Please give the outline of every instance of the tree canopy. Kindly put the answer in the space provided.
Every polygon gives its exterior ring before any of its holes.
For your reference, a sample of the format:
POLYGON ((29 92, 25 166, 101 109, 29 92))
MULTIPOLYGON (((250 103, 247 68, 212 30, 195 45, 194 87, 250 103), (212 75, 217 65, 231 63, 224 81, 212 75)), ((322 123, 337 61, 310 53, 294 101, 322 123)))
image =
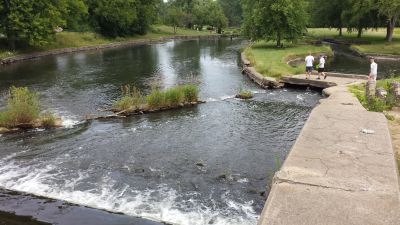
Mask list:
POLYGON ((255 40, 258 39, 262 39, 276 41, 278 46, 282 46, 282 40, 285 40, 293 42, 300 38, 306 30, 306 26, 308 21, 308 15, 306 12, 307 2, 303 0, 244 0, 245 19, 243 25, 244 33, 249 37, 255 40))

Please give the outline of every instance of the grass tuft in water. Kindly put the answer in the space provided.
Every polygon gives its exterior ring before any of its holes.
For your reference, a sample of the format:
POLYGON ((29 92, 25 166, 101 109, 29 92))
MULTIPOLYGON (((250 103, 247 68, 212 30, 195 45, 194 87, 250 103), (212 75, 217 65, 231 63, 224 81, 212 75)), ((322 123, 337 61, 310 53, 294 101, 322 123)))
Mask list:
POLYGON ((242 87, 239 92, 240 93, 236 95, 237 98, 244 99, 249 99, 253 98, 254 95, 253 94, 251 91, 243 89, 242 87))
POLYGON ((156 110, 164 108, 172 108, 186 103, 197 102, 198 100, 198 90, 196 86, 192 85, 184 85, 178 86, 162 91, 158 87, 153 85, 151 92, 147 96, 143 97, 138 89, 134 87, 132 88, 126 86, 122 87, 123 97, 115 102, 114 103, 113 108, 115 111, 144 110, 156 110))
POLYGON ((55 125, 55 117, 49 113, 44 114, 44 116, 40 118, 40 110, 39 99, 37 93, 31 92, 28 88, 24 87, 11 87, 9 92, 10 96, 8 100, 8 104, 5 110, 0 111, 0 126, 10 128, 23 124, 29 124, 33 125, 37 124, 40 126, 50 127, 55 125))

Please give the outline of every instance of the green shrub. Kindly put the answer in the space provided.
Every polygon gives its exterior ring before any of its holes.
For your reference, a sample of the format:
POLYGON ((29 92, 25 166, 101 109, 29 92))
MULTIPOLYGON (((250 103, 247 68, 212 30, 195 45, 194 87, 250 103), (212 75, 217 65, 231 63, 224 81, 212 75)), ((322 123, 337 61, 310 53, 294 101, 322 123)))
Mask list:
POLYGON ((172 88, 165 91, 165 102, 168 106, 173 107, 177 106, 182 103, 184 102, 185 98, 183 90, 179 87, 174 87, 176 88, 172 88))
POLYGON ((371 97, 370 101, 368 101, 368 108, 366 108, 370 111, 379 112, 383 112, 387 107, 385 101, 383 101, 380 99, 376 97, 371 97))
POLYGON ((113 107, 115 110, 122 111, 131 109, 133 105, 133 98, 130 96, 123 96, 122 98, 114 102, 113 107))
POLYGON ((129 85, 126 85, 121 87, 121 89, 123 97, 120 99, 114 102, 113 107, 113 109, 120 111, 129 110, 133 108, 134 109, 140 109, 143 102, 143 97, 140 92, 138 88, 134 87, 130 87, 129 85))
POLYGON ((146 102, 149 108, 152 109, 158 109, 163 107, 165 103, 165 93, 161 92, 158 88, 154 88, 149 95, 146 96, 146 102))
POLYGON ((198 101, 199 90, 198 89, 195 85, 185 85, 181 87, 182 91, 183 91, 184 99, 185 102, 194 102, 198 101))
POLYGON ((249 99, 253 97, 253 93, 252 92, 241 88, 238 95, 235 97, 242 99, 249 99))
POLYGON ((47 128, 54 127, 56 124, 56 117, 51 113, 48 112, 44 114, 41 117, 41 124, 42 126, 47 128))
POLYGON ((8 127, 9 125, 10 119, 9 115, 7 111, 2 111, 4 112, 0 112, 0 127, 8 127))
POLYGON ((8 126, 14 126, 18 124, 31 123, 37 119, 38 119, 40 111, 39 105, 38 94, 31 92, 25 87, 18 88, 14 87, 10 87, 10 97, 8 101, 7 111, 8 117, 8 126))

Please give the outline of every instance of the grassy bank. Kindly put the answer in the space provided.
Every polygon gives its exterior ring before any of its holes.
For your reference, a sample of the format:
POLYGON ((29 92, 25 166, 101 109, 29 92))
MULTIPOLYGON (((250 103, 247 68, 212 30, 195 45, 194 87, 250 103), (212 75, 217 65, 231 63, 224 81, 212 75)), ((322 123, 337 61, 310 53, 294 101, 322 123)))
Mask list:
POLYGON ((339 32, 335 29, 319 28, 308 29, 308 36, 312 38, 319 39, 329 38, 353 42, 356 43, 351 45, 351 48, 361 53, 366 54, 379 54, 400 55, 400 28, 396 28, 394 32, 394 37, 391 43, 386 42, 385 38, 386 34, 386 29, 382 28, 375 30, 369 30, 364 33, 361 38, 357 38, 357 34, 355 32, 349 33, 345 30, 343 30, 343 36, 341 37, 338 36, 339 32))
POLYGON ((197 87, 193 85, 182 85, 178 86, 162 91, 154 86, 149 94, 145 96, 141 94, 140 90, 134 87, 126 86, 122 87, 122 98, 114 102, 113 107, 113 111, 119 112, 124 111, 140 111, 157 110, 165 108, 175 108, 188 103, 198 102, 198 94, 199 92, 197 87))
POLYGON ((40 108, 39 99, 37 94, 28 90, 28 88, 22 88, 10 87, 10 95, 7 106, 5 110, 0 111, 0 127, 11 128, 23 125, 25 127, 54 127, 56 124, 56 118, 50 113, 40 114, 40 108))
POLYGON ((173 28, 168 26, 159 25, 157 26, 153 26, 151 30, 145 35, 139 35, 130 37, 108 38, 96 33, 92 32, 62 32, 57 34, 55 41, 45 46, 39 47, 26 47, 21 49, 17 51, 10 51, 4 46, 0 46, 0 59, 6 58, 20 54, 28 53, 51 50, 65 48, 92 46, 111 43, 128 41, 135 40, 152 39, 156 39, 164 37, 171 37, 177 35, 188 35, 186 36, 194 35, 192 36, 201 35, 210 35, 210 31, 198 31, 187 29, 178 29, 176 34, 174 34, 173 28))
POLYGON ((275 43, 270 42, 260 41, 250 47, 245 49, 246 56, 251 63, 256 69, 257 71, 265 76, 270 77, 279 78, 285 75, 299 74, 304 73, 305 69, 301 64, 301 66, 293 67, 287 64, 288 60, 298 57, 304 58, 310 50, 313 54, 324 53, 330 55, 333 53, 329 46, 316 46, 303 43, 301 44, 286 44, 285 48, 280 49, 276 47, 275 43))

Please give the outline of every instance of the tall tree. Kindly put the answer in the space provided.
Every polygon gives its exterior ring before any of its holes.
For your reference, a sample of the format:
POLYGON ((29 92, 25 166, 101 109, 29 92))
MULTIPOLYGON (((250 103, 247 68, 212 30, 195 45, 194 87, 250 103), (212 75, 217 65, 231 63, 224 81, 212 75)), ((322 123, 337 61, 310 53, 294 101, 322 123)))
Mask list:
POLYGON ((349 6, 348 0, 331 0, 327 1, 313 0, 311 2, 311 10, 310 14, 312 15, 313 19, 313 25, 317 27, 321 27, 336 28, 339 32, 339 36, 342 36, 343 30, 345 26, 345 22, 342 17, 343 13, 349 6))
POLYGON ((244 22, 244 31, 246 35, 254 39, 264 39, 270 41, 276 41, 278 47, 282 46, 282 40, 295 41, 301 37, 306 30, 306 27, 308 19, 308 14, 306 13, 307 3, 303 0, 243 0, 245 10, 246 10, 244 22))
POLYGON ((349 9, 344 10, 342 17, 346 22, 347 27, 350 32, 356 29, 357 33, 357 38, 361 38, 363 31, 372 28, 377 28, 381 23, 381 18, 379 17, 378 10, 376 3, 376 0, 349 0, 349 5, 352 6, 347 8, 349 9))
POLYGON ((0 2, 1 5, 0 10, 0 27, 7 39, 11 49, 15 49, 16 42, 24 42, 30 45, 40 46, 45 44, 54 38, 56 27, 65 25, 66 21, 63 17, 67 11, 67 3, 63 0, 37 0, 33 1, 29 0, 4 0, 0 2))
POLYGON ((145 34, 147 31, 151 23, 156 18, 156 0, 88 0, 89 12, 93 26, 99 30, 103 35, 114 37, 119 36, 124 36, 136 34, 145 34))
POLYGON ((243 18, 242 14, 242 7, 241 0, 218 0, 218 2, 221 6, 223 10, 225 15, 228 19, 229 21, 229 26, 240 26, 241 23, 243 18))
POLYGON ((167 9, 165 21, 168 25, 173 26, 174 30, 174 34, 178 33, 177 32, 177 27, 182 26, 183 24, 182 17, 184 17, 184 13, 180 9, 175 6, 169 6, 167 9))
POLYGON ((84 1, 82 0, 65 0, 66 2, 66 9, 64 17, 66 21, 66 28, 70 30, 79 31, 86 28, 84 28, 87 24, 88 8, 84 1))
POLYGON ((400 15, 400 0, 378 0, 379 7, 379 11, 382 15, 386 16, 387 22, 387 30, 386 41, 391 42, 393 38, 394 28, 395 30, 396 23, 399 19, 400 15))

